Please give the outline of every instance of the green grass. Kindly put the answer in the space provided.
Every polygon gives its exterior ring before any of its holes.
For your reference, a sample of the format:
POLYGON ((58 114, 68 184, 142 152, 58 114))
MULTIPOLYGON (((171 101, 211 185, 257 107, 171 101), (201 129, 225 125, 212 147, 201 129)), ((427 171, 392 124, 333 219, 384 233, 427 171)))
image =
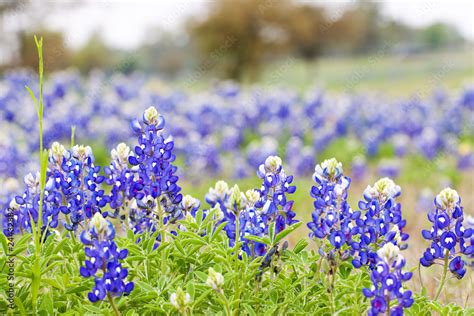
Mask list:
POLYGON ((405 57, 393 55, 378 56, 343 57, 337 58, 325 57, 313 62, 304 62, 300 60, 295 60, 288 66, 285 61, 268 65, 262 76, 260 83, 266 86, 289 86, 301 91, 317 86, 332 92, 367 92, 372 94, 377 93, 388 96, 409 96, 417 93, 422 97, 427 97, 434 88, 441 87, 451 90, 459 90, 468 83, 472 84, 474 80, 474 64, 472 56, 473 51, 470 47, 464 51, 427 53, 405 57))

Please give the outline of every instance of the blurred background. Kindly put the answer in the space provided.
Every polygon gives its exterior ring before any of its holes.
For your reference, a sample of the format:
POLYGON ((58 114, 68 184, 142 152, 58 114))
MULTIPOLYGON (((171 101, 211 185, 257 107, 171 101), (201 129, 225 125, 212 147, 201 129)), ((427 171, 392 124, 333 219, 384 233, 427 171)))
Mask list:
MULTIPOLYGON (((267 155, 278 154, 283 158, 286 172, 296 176, 295 209, 299 220, 308 221, 313 204, 309 194, 315 164, 333 156, 344 163, 344 173, 352 177, 350 201, 355 208, 365 187, 383 176, 391 176, 402 188, 401 202, 411 236, 408 259, 413 267, 426 245, 418 232, 429 226, 425 213, 433 208, 433 198, 446 185, 459 190, 467 214, 474 214, 474 54, 474 1, 302 1, 292 0, 148 1, 50 1, 0 0, 0 202, 7 203, 11 195, 21 191, 23 174, 38 170, 35 153, 38 147, 36 113, 24 85, 37 89, 37 55, 33 35, 43 36, 47 79, 45 89, 45 142, 60 141, 68 143, 74 125, 76 142, 91 145, 98 165, 110 164, 110 150, 122 141, 133 147, 137 143, 128 123, 150 105, 155 105, 167 120, 166 132, 173 135, 183 193, 198 197, 205 208, 204 194, 220 177, 239 184, 243 190, 260 186, 254 172, 267 155)), ((462 304, 473 288, 468 278, 451 298, 462 304)), ((296 239, 308 233, 304 227, 296 239)), ((417 276, 412 287, 418 287, 417 276)))
POLYGON ((425 75, 436 70, 449 60, 456 64, 444 80, 446 86, 459 87, 472 72, 472 40, 474 36, 472 17, 473 6, 470 2, 414 1, 291 1, 283 0, 159 1, 52 1, 2 0, 0 7, 1 40, 0 41, 0 71, 21 67, 36 68, 37 58, 31 39, 33 34, 42 35, 48 45, 45 49, 47 70, 51 71, 73 68, 86 75, 95 69, 126 74, 135 71, 157 74, 166 81, 193 87, 205 85, 211 79, 232 79, 244 83, 257 82, 274 84, 283 83, 302 88, 316 83, 326 88, 337 90, 380 87, 385 88, 385 84, 401 83, 403 86, 390 89, 401 90, 425 75), (351 84, 349 74, 371 62, 363 56, 378 56, 376 68, 356 84, 351 84), (278 77, 274 73, 275 68, 281 68, 278 77))

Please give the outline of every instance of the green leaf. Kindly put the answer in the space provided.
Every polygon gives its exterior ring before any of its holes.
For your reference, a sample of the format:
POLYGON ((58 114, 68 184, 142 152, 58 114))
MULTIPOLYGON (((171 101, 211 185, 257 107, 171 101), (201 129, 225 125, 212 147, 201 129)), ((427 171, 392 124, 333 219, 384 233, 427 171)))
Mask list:
POLYGON ((20 315, 22 315, 22 316, 27 314, 24 306, 22 301, 19 297, 15 297, 14 299, 16 307, 18 307, 19 311, 20 311, 20 315))
POLYGON ((8 243, 6 237, 3 232, 0 232, 0 242, 2 245, 3 251, 4 249, 4 254, 8 254, 9 253, 8 248, 8 243))
POLYGON ((193 302, 193 306, 197 306, 202 301, 214 290, 211 289, 209 289, 206 291, 193 302))
POLYGON ((292 232, 301 226, 302 222, 298 222, 294 224, 285 228, 284 230, 277 234, 275 238, 274 243, 278 243, 280 241, 292 232))
POLYGON ((212 236, 210 240, 212 242, 214 241, 224 228, 226 226, 227 222, 224 222, 220 224, 215 230, 212 234, 212 236))
POLYGON ((300 239, 296 245, 295 244, 294 250, 293 250, 295 254, 297 254, 299 253, 307 247, 309 243, 308 242, 306 239, 300 239))
POLYGON ((184 255, 186 255, 186 253, 182 245, 178 239, 175 239, 174 242, 175 245, 178 250, 184 255))
POLYGON ((194 271, 195 275, 203 282, 206 282, 208 275, 205 273, 201 271, 194 271))
POLYGON ((246 235, 244 238, 248 240, 264 244, 269 245, 272 243, 267 239, 262 237, 260 237, 253 235, 246 235))
POLYGON ((201 226, 203 215, 203 213, 201 209, 199 209, 196 213, 195 219, 198 226, 201 226))
POLYGON ((250 316, 256 316, 256 314, 252 307, 248 304, 242 304, 242 305, 246 311, 250 316))
POLYGON ((86 291, 90 291, 90 286, 86 285, 82 285, 74 288, 67 289, 65 293, 67 294, 71 294, 78 293, 86 291))
POLYGON ((342 278, 345 279, 347 279, 349 276, 352 270, 352 265, 347 263, 344 263, 340 265, 339 270, 340 273, 342 278))
POLYGON ((48 279, 42 278, 41 281, 56 288, 60 290, 63 290, 63 287, 59 284, 57 280, 53 279, 48 279))
POLYGON ((195 288, 193 283, 191 281, 189 284, 188 282, 187 289, 187 294, 188 292, 192 300, 193 298, 194 300, 195 292, 195 288))
POLYGON ((52 298, 50 293, 46 294, 41 295, 42 299, 40 306, 40 310, 44 310, 47 314, 48 315, 54 315, 53 299, 52 298))
POLYGON ((156 289, 147 283, 140 281, 136 281, 136 283, 140 289, 141 289, 146 292, 152 292, 156 293, 156 289))

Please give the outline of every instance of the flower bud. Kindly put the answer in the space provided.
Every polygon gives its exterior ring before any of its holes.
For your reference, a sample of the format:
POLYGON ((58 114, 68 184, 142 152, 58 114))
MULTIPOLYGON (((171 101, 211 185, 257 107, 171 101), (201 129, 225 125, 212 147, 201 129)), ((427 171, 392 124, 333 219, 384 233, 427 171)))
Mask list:
POLYGON ((316 165, 314 175, 313 173, 313 178, 316 182, 316 179, 322 180, 323 179, 327 179, 332 181, 336 179, 343 173, 342 164, 343 163, 338 162, 335 158, 331 158, 331 159, 324 160, 321 164, 316 165))
POLYGON ((93 217, 91 221, 91 225, 98 235, 100 235, 105 232, 108 226, 108 225, 107 221, 100 212, 96 212, 93 217))
POLYGON ((367 186, 364 192, 364 196, 367 196, 372 198, 376 198, 384 200, 397 197, 400 194, 401 190, 400 186, 396 185, 392 179, 386 177, 379 180, 372 186, 367 186))
POLYGON ((216 291, 221 292, 223 291, 222 288, 224 284, 224 278, 222 274, 218 272, 216 272, 211 266, 208 271, 208 277, 206 281, 206 285, 216 291))
POLYGON ((252 207, 254 206, 256 202, 260 199, 260 192, 256 190, 252 189, 253 190, 248 190, 245 192, 245 196, 247 200, 249 206, 252 207))
POLYGON ((280 157, 276 156, 270 156, 266 158, 264 165, 267 172, 278 173, 281 168, 282 164, 282 161, 280 157))
POLYGON ((40 173, 38 172, 37 171, 34 177, 32 173, 27 174, 24 178, 24 182, 27 187, 31 189, 32 188, 34 188, 38 186, 40 181, 40 173))
POLYGON ((76 159, 84 160, 92 156, 92 150, 90 146, 79 145, 75 145, 72 149, 72 153, 73 157, 78 158, 76 159))
POLYGON ((49 151, 49 157, 58 162, 61 161, 62 158, 66 152, 66 150, 64 146, 58 142, 53 142, 49 151))
POLYGON ((241 210, 242 208, 245 197, 244 196, 241 192, 237 184, 233 186, 232 191, 229 201, 231 208, 235 207, 237 210, 241 210))
POLYGON ((153 124, 157 122, 158 118, 158 113, 157 109, 153 106, 151 106, 145 110, 143 114, 143 119, 145 123, 149 124, 153 124))
POLYGON ((450 188, 444 188, 436 197, 436 204, 444 210, 447 209, 454 209, 455 205, 459 203, 460 202, 460 198, 456 190, 454 190, 450 188))
POLYGON ((170 299, 171 304, 178 310, 182 312, 183 312, 190 303, 191 302, 191 298, 189 294, 184 292, 180 287, 179 287, 176 292, 171 294, 170 299))
POLYGON ((221 208, 219 203, 216 203, 214 207, 210 210, 213 211, 215 210, 215 219, 218 220, 218 221, 223 219, 224 218, 224 214, 221 208))
POLYGON ((128 157, 130 154, 130 148, 124 143, 119 143, 116 148, 112 149, 111 154, 112 159, 117 161, 119 164, 123 165, 128 163, 128 157))
POLYGON ((388 242, 381 248, 377 251, 377 255, 389 265, 394 261, 398 259, 400 248, 392 243, 388 242))
POLYGON ((182 202, 182 206, 186 211, 190 211, 200 206, 199 200, 196 199, 190 195, 185 195, 183 198, 182 202))

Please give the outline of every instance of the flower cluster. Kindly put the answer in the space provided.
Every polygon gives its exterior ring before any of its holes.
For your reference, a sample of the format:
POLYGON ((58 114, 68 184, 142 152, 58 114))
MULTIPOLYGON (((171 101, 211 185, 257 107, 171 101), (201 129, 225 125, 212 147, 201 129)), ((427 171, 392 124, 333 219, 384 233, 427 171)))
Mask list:
POLYGON ((373 283, 372 289, 362 289, 365 297, 372 298, 371 305, 368 315, 375 315, 385 314, 396 315, 403 315, 403 308, 409 308, 414 302, 411 291, 403 289, 403 282, 408 281, 412 276, 412 272, 402 272, 406 262, 402 255, 399 253, 400 249, 395 245, 391 243, 386 243, 383 247, 378 250, 376 259, 375 266, 371 273, 371 280, 373 283), (396 299, 396 304, 390 304, 396 299))
POLYGON ((450 271, 458 278, 463 278, 466 272, 464 262, 461 257, 462 254, 469 256, 474 255, 474 247, 472 241, 473 229, 469 228, 465 229, 463 225, 463 209, 460 204, 461 200, 457 192, 450 188, 445 188, 435 198, 435 203, 436 209, 428 214, 428 219, 433 225, 431 230, 423 230, 422 235, 424 239, 431 241, 431 245, 424 253, 419 262, 424 266, 429 267, 437 261, 445 261, 450 260, 449 265, 450 271))
MULTIPOLYGON (((15 234, 21 233, 25 231, 32 232, 32 227, 31 218, 34 222, 34 224, 38 224, 40 197, 40 175, 38 171, 36 174, 29 173, 24 178, 25 190, 22 195, 14 197, 9 204, 8 209, 13 218, 13 223, 10 224, 15 234)), ((42 208, 42 225, 41 230, 43 231, 49 227, 53 228, 57 227, 58 223, 59 208, 54 208, 52 204, 47 201, 47 198, 56 200, 54 195, 49 195, 49 190, 45 190, 42 208)), ((50 183, 46 186, 49 187, 50 183)))
POLYGON ((84 224, 85 219, 90 219, 95 213, 100 212, 103 207, 110 201, 101 186, 105 178, 99 174, 101 168, 94 165, 94 159, 90 146, 75 145, 69 152, 60 144, 54 141, 49 152, 49 164, 48 181, 45 189, 52 191, 48 195, 48 201, 51 195, 55 195, 56 206, 62 213, 67 215, 63 225, 67 230, 76 231, 79 225, 84 224))
POLYGON ((294 211, 292 209, 293 201, 287 201, 287 194, 295 193, 296 187, 292 185, 293 177, 286 175, 283 169, 281 159, 276 156, 269 156, 262 165, 258 168, 257 174, 263 181, 261 188, 241 192, 238 186, 231 188, 223 181, 218 181, 213 189, 212 187, 206 196, 206 200, 212 207, 219 206, 223 214, 222 222, 226 222, 225 230, 230 240, 230 245, 233 246, 236 240, 243 241, 242 250, 252 257, 265 255, 268 250, 264 244, 246 239, 245 236, 250 235, 260 237, 269 236, 269 231, 270 225, 275 225, 274 235, 285 229, 289 225, 296 223, 294 211), (238 237, 237 234, 237 227, 236 223, 238 223, 238 237))
MULTIPOLYGON (((108 203, 108 198, 101 186, 105 178, 99 174, 101 167, 93 165, 94 158, 90 147, 76 145, 69 152, 61 144, 54 142, 49 151, 49 161, 42 205, 42 231, 46 230, 45 235, 49 235, 49 230, 58 226, 60 212, 66 216, 63 225, 67 230, 74 231, 88 219, 92 218, 94 213, 99 212, 108 203)), ((9 208, 15 217, 14 228, 15 234, 25 230, 31 232, 32 225, 31 220, 37 225, 40 205, 40 175, 38 171, 35 175, 30 173, 24 177, 25 190, 23 194, 15 197, 10 203, 9 208)))
POLYGON ((255 208, 260 209, 264 221, 267 225, 271 222, 275 222, 275 232, 277 233, 285 229, 286 225, 291 225, 297 222, 294 218, 296 215, 292 209, 293 205, 293 201, 288 201, 286 195, 294 193, 296 190, 296 186, 292 185, 293 180, 293 176, 287 176, 283 168, 281 159, 277 156, 269 156, 265 161, 265 163, 260 165, 257 172, 258 177, 263 180, 263 181, 260 191, 260 198, 255 204, 255 208))
POLYGON ((312 213, 312 221, 306 224, 311 231, 309 236, 321 239, 329 238, 330 243, 337 251, 345 244, 350 245, 352 235, 356 232, 352 221, 356 219, 361 215, 359 211, 353 212, 347 201, 347 193, 351 182, 350 178, 343 176, 342 164, 333 158, 316 165, 313 177, 316 185, 311 188, 310 194, 314 200, 314 210, 312 213))
POLYGON ((382 247, 385 243, 393 243, 403 250, 407 247, 406 241, 410 236, 403 231, 407 221, 402 218, 401 205, 394 200, 400 195, 401 188, 388 178, 382 178, 376 182, 373 186, 368 186, 364 192, 364 200, 357 203, 362 213, 360 217, 355 220, 357 231, 351 243, 354 254, 352 262, 354 267, 358 268, 364 265, 368 264, 373 267, 377 259, 376 251, 382 247))
POLYGON ((112 160, 109 166, 104 167, 104 172, 106 175, 105 183, 111 186, 109 197, 109 206, 115 211, 108 216, 115 217, 120 217, 121 221, 125 219, 125 215, 123 212, 130 204, 133 194, 131 190, 134 182, 134 178, 135 170, 129 169, 128 161, 130 154, 130 148, 124 143, 119 143, 111 152, 111 156, 112 160))
POLYGON ((126 258, 128 254, 128 249, 119 250, 114 242, 115 232, 112 223, 104 218, 101 213, 96 213, 89 224, 89 228, 81 233, 81 240, 85 246, 85 252, 87 259, 84 266, 80 268, 80 273, 84 278, 94 277, 95 285, 92 290, 88 295, 89 300, 92 302, 105 299, 107 295, 115 296, 129 295, 134 287, 134 282, 125 283, 125 279, 128 274, 128 270, 122 267, 120 261, 126 258))
POLYGON ((181 188, 177 185, 178 177, 176 174, 177 167, 172 164, 176 158, 172 151, 174 146, 174 142, 172 138, 163 136, 163 132, 165 121, 162 115, 159 115, 155 107, 150 107, 143 113, 142 124, 135 120, 132 123, 132 129, 138 136, 138 146, 135 146, 133 155, 128 156, 129 163, 133 166, 136 171, 136 175, 129 189, 129 193, 136 201, 138 211, 130 219, 131 224, 133 225, 136 232, 147 230, 156 230, 157 222, 163 224, 172 223, 183 216, 180 205, 182 200, 181 188))

